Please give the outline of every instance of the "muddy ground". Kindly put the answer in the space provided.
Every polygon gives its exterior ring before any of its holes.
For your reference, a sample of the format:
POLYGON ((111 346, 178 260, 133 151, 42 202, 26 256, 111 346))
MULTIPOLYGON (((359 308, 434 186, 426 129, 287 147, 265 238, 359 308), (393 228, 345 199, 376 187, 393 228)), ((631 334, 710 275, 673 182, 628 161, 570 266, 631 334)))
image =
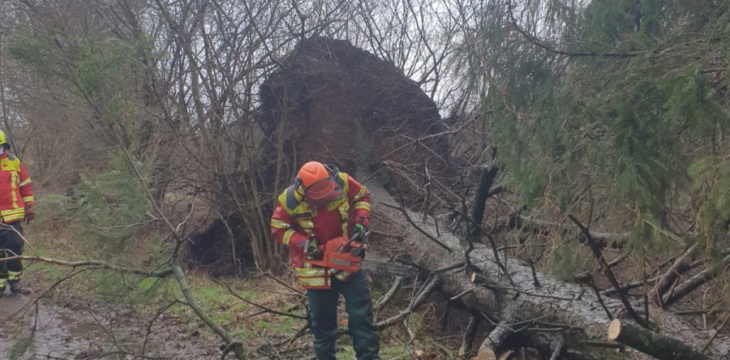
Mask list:
POLYGON ((29 293, 24 295, 6 295, 0 301, 0 358, 24 360, 39 359, 217 359, 221 356, 218 340, 197 324, 191 324, 168 312, 163 313, 150 326, 150 318, 143 319, 132 311, 109 307, 102 304, 85 304, 70 298, 51 301, 37 301, 40 289, 30 289, 29 293))

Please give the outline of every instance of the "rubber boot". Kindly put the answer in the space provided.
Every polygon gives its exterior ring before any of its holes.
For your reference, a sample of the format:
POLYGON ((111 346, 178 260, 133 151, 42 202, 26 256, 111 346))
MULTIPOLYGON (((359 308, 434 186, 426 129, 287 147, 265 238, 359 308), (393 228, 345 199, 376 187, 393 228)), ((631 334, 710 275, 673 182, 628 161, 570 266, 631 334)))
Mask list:
POLYGON ((11 280, 13 281, 9 281, 9 285, 11 293, 15 295, 20 294, 22 291, 22 289, 20 284, 20 280, 11 280))

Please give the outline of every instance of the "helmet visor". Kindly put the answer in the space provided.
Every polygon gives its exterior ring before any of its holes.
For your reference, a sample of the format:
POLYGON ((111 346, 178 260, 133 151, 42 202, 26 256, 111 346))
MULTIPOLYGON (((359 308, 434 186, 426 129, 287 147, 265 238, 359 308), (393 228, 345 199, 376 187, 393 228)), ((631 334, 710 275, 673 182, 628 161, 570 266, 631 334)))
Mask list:
POLYGON ((313 200, 318 200, 323 199, 332 195, 337 192, 336 191, 335 181, 331 178, 327 178, 315 182, 306 188, 306 196, 313 200))

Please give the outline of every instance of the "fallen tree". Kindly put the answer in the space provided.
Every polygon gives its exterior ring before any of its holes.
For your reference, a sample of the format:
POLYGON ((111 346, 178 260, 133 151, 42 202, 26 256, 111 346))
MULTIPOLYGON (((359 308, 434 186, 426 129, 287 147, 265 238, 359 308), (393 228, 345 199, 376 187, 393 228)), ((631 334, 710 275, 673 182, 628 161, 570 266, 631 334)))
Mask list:
MULTIPOLYGON (((471 314, 460 351, 462 355, 471 354, 479 323, 489 329, 479 348, 477 359, 505 358, 522 347, 532 348, 549 359, 649 359, 646 355, 624 344, 605 340, 610 320, 629 314, 631 319, 655 331, 664 338, 718 359, 726 356, 730 347, 726 336, 712 334, 692 328, 689 322, 652 305, 629 296, 600 251, 611 249, 610 243, 623 244, 626 235, 580 231, 574 245, 577 249, 589 244, 618 297, 610 297, 600 291, 591 279, 584 285, 565 283, 538 270, 533 259, 522 261, 505 250, 500 251, 495 238, 505 233, 486 233, 482 225, 486 201, 503 189, 494 183, 499 169, 494 166, 472 166, 450 147, 449 137, 456 133, 442 122, 434 103, 392 65, 343 41, 315 38, 304 41, 286 61, 280 72, 272 75, 262 87, 262 115, 260 119, 265 136, 259 164, 267 184, 274 184, 273 195, 289 184, 288 178, 303 161, 316 160, 334 164, 369 185, 373 201, 373 249, 388 251, 391 258, 414 265, 425 275, 409 306, 393 317, 379 320, 379 328, 396 324, 415 310, 431 292, 442 291, 450 305, 462 307, 471 314), (646 321, 646 310, 653 316, 646 321)), ((545 224, 532 224, 522 216, 520 228, 544 229, 545 224)), ((552 226, 553 233, 568 233, 569 224, 552 226)), ((660 292, 667 291, 664 283, 675 278, 666 276, 660 292)), ((541 236, 532 232, 523 236, 541 236)), ((463 127, 468 119, 456 124, 463 127)))
MULTIPOLYGON (((462 294, 458 299, 464 307, 481 315, 491 331, 481 346, 477 359, 489 359, 490 354, 498 355, 521 346, 537 346, 540 350, 558 354, 565 359, 649 359, 645 355, 631 348, 619 353, 611 343, 605 343, 606 331, 610 323, 625 308, 618 299, 601 297, 580 285, 564 283, 538 272, 533 275, 533 268, 500 252, 498 262, 504 265, 506 272, 499 266, 491 249, 483 244, 476 244, 469 256, 470 269, 463 266, 431 275, 440 290, 450 297, 462 294)), ((371 190, 375 211, 392 220, 380 230, 377 222, 373 227, 379 232, 404 234, 401 245, 419 265, 434 270, 467 263, 463 252, 464 240, 450 233, 437 230, 438 226, 433 220, 419 221, 418 214, 405 211, 409 218, 396 208, 401 206, 378 182, 366 182, 371 190), (394 223, 403 224, 401 229, 392 229, 394 223)), ((698 353, 710 340, 712 333, 695 331, 682 319, 661 309, 652 307, 652 327, 658 329, 656 335, 674 344, 692 349, 698 353)), ((730 352, 730 339, 721 334, 707 349, 707 358, 724 359, 730 352)), ((651 330, 642 331, 654 334, 651 330)))

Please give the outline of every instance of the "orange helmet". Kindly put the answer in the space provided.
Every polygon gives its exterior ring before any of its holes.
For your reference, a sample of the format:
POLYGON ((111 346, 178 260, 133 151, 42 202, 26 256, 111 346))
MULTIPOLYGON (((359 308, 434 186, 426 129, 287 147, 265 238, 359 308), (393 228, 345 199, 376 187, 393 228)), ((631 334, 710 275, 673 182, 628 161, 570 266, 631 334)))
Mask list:
POLYGON ((331 194, 335 191, 335 182, 330 173, 322 163, 313 161, 304 164, 300 169, 297 176, 298 180, 304 188, 307 196, 308 197, 314 200, 321 199, 331 194))

